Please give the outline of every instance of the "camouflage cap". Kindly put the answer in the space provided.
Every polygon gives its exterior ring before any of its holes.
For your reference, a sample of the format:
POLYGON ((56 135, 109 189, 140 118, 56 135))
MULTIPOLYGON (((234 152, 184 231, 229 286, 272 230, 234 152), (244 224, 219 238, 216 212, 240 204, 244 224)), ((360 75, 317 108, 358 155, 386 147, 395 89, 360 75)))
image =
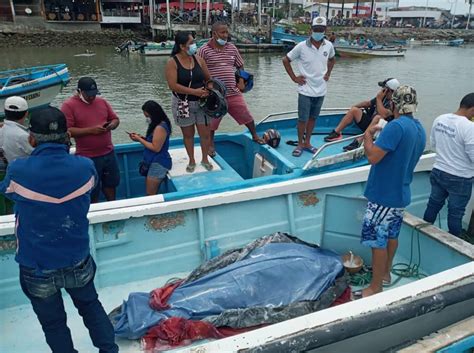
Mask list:
POLYGON ((416 112, 418 103, 416 90, 412 87, 407 85, 400 85, 395 91, 392 96, 392 100, 395 106, 400 114, 408 114, 416 112))

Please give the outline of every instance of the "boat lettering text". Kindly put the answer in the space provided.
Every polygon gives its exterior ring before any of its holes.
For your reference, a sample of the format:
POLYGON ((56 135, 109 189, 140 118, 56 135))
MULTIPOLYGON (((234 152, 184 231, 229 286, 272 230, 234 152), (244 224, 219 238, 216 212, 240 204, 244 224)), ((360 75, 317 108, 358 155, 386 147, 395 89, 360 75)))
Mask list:
POLYGON ((28 101, 39 97, 41 96, 41 92, 37 92, 27 95, 24 96, 24 99, 28 101))

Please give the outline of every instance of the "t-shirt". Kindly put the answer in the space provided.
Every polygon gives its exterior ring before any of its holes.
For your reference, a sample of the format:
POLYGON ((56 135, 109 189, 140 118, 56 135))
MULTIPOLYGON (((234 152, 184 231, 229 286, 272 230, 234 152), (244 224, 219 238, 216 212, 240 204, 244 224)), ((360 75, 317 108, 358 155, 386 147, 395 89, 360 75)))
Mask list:
POLYGON ((241 94, 240 90, 238 89, 235 75, 236 69, 244 67, 244 62, 237 48, 231 43, 226 43, 221 50, 213 45, 213 39, 212 39, 198 50, 198 55, 204 59, 207 65, 211 78, 215 78, 221 80, 225 85, 227 90, 226 97, 241 94))
POLYGON ((4 126, 0 130, 2 144, 0 147, 2 148, 4 156, 9 163, 13 162, 17 158, 29 156, 33 150, 33 148, 28 141, 29 133, 26 127, 14 121, 4 120, 4 126))
MULTIPOLYGON (((74 127, 81 128, 85 128, 98 126, 102 126, 107 122, 118 119, 118 117, 108 102, 104 99, 100 97, 96 97, 94 101, 90 104, 85 103, 77 96, 73 96, 63 103, 61 110, 66 116, 68 128, 74 127)), ((111 131, 107 131, 99 135, 88 135, 79 137, 75 137, 76 145, 76 154, 90 158, 103 156, 109 153, 113 150, 111 131)))
POLYGON ((408 116, 401 116, 385 126, 374 144, 386 152, 385 156, 376 164, 371 166, 365 192, 366 198, 370 201, 385 207, 400 208, 406 207, 410 203, 411 199, 410 184, 413 177, 413 172, 416 165, 425 148, 426 140, 426 134, 421 124, 418 120, 408 116))
MULTIPOLYGON (((378 114, 377 108, 377 104, 376 97, 374 97, 374 98, 370 100, 370 106, 367 108, 365 108, 365 112, 366 111, 368 117, 372 119, 376 114, 378 114)), ((391 101, 385 97, 382 100, 382 104, 385 108, 390 110, 390 103, 391 101)), ((390 116, 386 118, 390 118, 392 116, 390 116)))
POLYGON ((325 39, 323 41, 319 49, 313 45, 310 39, 299 43, 286 55, 290 61, 296 61, 299 73, 306 78, 306 84, 302 85, 298 85, 298 93, 310 97, 318 97, 325 96, 327 92, 327 84, 323 77, 327 71, 327 61, 335 56, 335 51, 332 43, 325 39))
POLYGON ((469 178, 474 177, 474 122, 469 121, 466 117, 451 113, 442 115, 436 118, 433 124, 430 137, 431 141, 431 145, 436 151, 436 159, 434 164, 434 168, 459 177, 469 178))

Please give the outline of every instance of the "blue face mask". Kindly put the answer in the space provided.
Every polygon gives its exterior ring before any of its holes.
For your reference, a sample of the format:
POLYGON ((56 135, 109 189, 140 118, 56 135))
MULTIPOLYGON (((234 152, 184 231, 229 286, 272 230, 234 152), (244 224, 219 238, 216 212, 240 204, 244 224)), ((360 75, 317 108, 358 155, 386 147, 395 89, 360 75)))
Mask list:
POLYGON ((192 55, 196 54, 197 50, 197 44, 194 43, 190 45, 188 51, 187 49, 187 53, 188 55, 192 55))
POLYGON ((321 41, 324 37, 325 33, 323 32, 313 32, 312 34, 312 38, 316 41, 321 41))
POLYGON ((225 39, 217 38, 216 41, 219 45, 224 46, 227 42, 225 39))

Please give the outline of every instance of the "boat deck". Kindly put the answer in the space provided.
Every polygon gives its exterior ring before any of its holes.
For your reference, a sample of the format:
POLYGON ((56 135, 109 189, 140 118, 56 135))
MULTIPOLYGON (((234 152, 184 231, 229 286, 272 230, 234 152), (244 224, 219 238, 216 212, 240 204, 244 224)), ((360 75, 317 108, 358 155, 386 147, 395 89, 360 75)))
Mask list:
MULTIPOLYGON (((50 352, 49 348, 46 343, 39 323, 34 313, 30 304, 27 304, 0 310, 0 322, 2 322, 2 338, 0 341, 0 351, 3 353, 46 353, 50 352), (22 334, 25 333, 25 322, 29 322, 27 330, 28 340, 22 339, 22 334)), ((171 276, 164 276, 115 286, 105 287, 99 290, 99 297, 107 313, 119 305, 128 298, 129 293, 134 292, 148 292, 157 287, 164 285, 168 279, 178 277, 185 277, 187 273, 178 273, 171 276)), ((63 294, 65 306, 68 317, 68 325, 71 330, 75 347, 80 352, 91 352, 96 351, 92 344, 87 330, 83 324, 81 319, 69 296, 66 294, 63 294)), ((120 348, 120 352, 127 353, 140 352, 140 345, 138 341, 134 341, 120 339, 116 340, 120 348)), ((416 280, 412 278, 405 278, 397 282, 391 289, 414 281, 416 280)), ((408 262, 407 259, 397 255, 393 263, 402 262, 408 262)))

